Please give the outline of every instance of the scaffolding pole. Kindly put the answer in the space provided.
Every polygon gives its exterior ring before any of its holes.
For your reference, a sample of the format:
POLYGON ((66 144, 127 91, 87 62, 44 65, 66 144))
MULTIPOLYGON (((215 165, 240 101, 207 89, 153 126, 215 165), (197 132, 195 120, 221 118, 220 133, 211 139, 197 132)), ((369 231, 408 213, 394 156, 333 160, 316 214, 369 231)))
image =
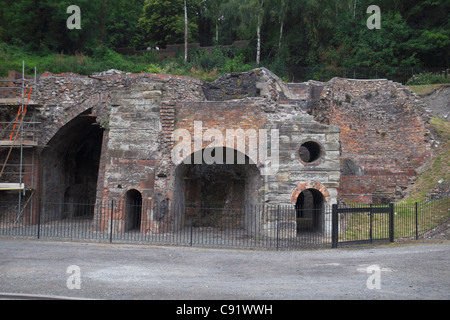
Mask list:
MULTIPOLYGON (((1 170, 0 177, 2 177, 7 166, 16 167, 10 174, 14 182, 14 176, 18 175, 18 183, 0 183, 0 190, 5 191, 18 191, 18 203, 17 214, 15 222, 18 222, 25 208, 30 202, 33 207, 33 199, 31 199, 34 192, 34 167, 35 151, 34 147, 38 145, 35 140, 37 122, 34 121, 34 113, 28 123, 25 118, 31 95, 33 92, 33 100, 36 101, 37 67, 34 68, 34 79, 30 80, 25 78, 25 61, 22 62, 22 72, 20 82, 20 87, 15 87, 17 79, 13 75, 13 79, 1 80, 8 82, 8 87, 0 87, 0 89, 10 90, 5 97, 11 97, 12 91, 12 99, 7 98, 2 101, 8 105, 19 105, 19 110, 15 119, 8 125, 7 124, 1 133, 1 138, 12 124, 11 134, 8 140, 0 141, 0 147, 9 147, 9 151, 1 170), (8 165, 9 158, 14 147, 19 148, 19 153, 18 174, 17 171, 17 165, 12 164, 8 165), (30 166, 31 170, 27 173, 31 175, 31 187, 25 186, 25 177, 23 171, 25 166, 30 166), (32 147, 31 154, 31 164, 24 164, 24 148, 32 147), (27 190, 32 190, 30 198, 22 205, 27 190), (16 101, 14 92, 18 88, 21 92, 21 98, 16 101), (32 140, 26 141, 30 134, 30 127, 32 140), (25 129, 25 122, 29 125, 25 129), (16 147, 17 139, 19 142, 16 147), (30 81, 33 84, 29 85, 30 81)), ((30 219, 32 219, 32 210, 30 213, 30 219)))

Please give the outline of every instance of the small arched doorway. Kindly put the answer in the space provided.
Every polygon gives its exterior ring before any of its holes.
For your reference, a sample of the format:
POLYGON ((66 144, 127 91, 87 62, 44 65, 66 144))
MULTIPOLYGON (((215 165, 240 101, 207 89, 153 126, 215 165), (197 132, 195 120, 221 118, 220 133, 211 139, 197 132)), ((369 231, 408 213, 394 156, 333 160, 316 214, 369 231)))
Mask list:
POLYGON ((139 231, 141 225, 142 203, 142 196, 140 192, 134 189, 130 189, 126 194, 125 211, 125 232, 132 231, 139 231))
POLYGON ((297 201, 295 206, 296 210, 297 230, 299 233, 304 232, 322 232, 324 223, 324 205, 325 199, 322 193, 315 189, 306 189, 298 195, 297 201))

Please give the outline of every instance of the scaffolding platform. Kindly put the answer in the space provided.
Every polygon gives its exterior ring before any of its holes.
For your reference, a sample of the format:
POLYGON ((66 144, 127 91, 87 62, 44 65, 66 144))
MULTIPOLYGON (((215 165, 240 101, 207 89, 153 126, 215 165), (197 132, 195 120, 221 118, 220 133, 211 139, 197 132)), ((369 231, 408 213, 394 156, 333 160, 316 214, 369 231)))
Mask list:
POLYGON ((35 119, 35 108, 29 108, 32 106, 36 106, 37 76, 35 67, 34 72, 34 78, 25 75, 25 63, 23 60, 22 67, 22 72, 8 71, 8 79, 0 79, 0 107, 2 107, 2 118, 0 121, 0 153, 1 155, 0 190, 11 190, 26 191, 29 187, 33 188, 34 180, 25 183, 25 175, 34 176, 34 163, 35 149, 38 145, 37 139, 39 132, 39 126, 41 123, 35 119), (30 186, 25 187, 25 184, 32 182, 30 186), (32 149, 29 150, 25 153, 24 149, 32 149))
POLYGON ((5 147, 13 147, 18 148, 23 147, 27 148, 28 147, 37 147, 38 145, 38 143, 36 141, 28 140, 14 141, 8 140, 0 140, 0 148, 5 147))
MULTIPOLYGON (((19 106, 23 104, 23 99, 21 98, 0 98, 0 105, 7 106, 19 106)), ((28 105, 37 105, 36 101, 30 100, 28 101, 28 105)))
POLYGON ((0 121, 0 192, 4 192, 9 199, 17 193, 18 197, 17 214, 15 218, 15 223, 24 218, 24 213, 31 222, 33 218, 33 204, 35 185, 35 160, 38 144, 40 122, 36 121, 37 75, 37 68, 34 68, 34 78, 25 75, 25 61, 23 61, 21 73, 12 70, 8 72, 8 79, 0 79, 0 108, 1 106, 0 121), (29 206, 29 211, 23 211, 29 206))
POLYGON ((0 191, 21 191, 25 189, 25 185, 22 183, 0 183, 0 191))

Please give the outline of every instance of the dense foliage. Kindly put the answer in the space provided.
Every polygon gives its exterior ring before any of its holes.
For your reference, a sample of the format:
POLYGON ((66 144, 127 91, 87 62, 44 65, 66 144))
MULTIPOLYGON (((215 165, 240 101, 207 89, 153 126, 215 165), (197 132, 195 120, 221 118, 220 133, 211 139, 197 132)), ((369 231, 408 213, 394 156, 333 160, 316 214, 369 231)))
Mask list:
MULTIPOLYGON (((236 0, 187 0, 189 42, 199 42, 202 46, 231 44, 234 40, 250 40, 249 48, 228 56, 229 60, 220 60, 220 52, 204 55, 197 53, 191 55, 190 61, 199 61, 197 67, 210 71, 216 69, 241 69, 247 65, 254 65, 259 54, 262 64, 266 65, 282 76, 299 73, 307 67, 324 77, 331 70, 354 68, 362 69, 366 68, 375 69, 381 73, 398 68, 425 68, 438 67, 444 69, 450 67, 450 0, 236 0), (369 30, 366 25, 369 5, 378 5, 381 10, 381 29, 369 30)), ((176 43, 184 43, 184 0, 13 0, 0 0, 0 42, 43 54, 55 53, 74 54, 102 59, 107 58, 115 48, 129 46, 139 49, 176 43), (69 5, 78 5, 81 10, 82 30, 70 30, 65 26, 69 14, 65 11, 69 5)))

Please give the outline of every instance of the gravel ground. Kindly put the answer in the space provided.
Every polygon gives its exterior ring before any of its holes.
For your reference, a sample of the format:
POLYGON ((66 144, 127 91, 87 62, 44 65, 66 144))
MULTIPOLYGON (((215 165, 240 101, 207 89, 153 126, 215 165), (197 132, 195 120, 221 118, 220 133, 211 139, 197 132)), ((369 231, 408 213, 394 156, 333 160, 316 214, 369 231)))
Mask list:
POLYGON ((77 243, 0 239, 0 292, 5 293, 3 299, 13 298, 12 293, 17 294, 93 299, 121 300, 126 299, 159 300, 256 300, 340 299, 379 299, 422 300, 433 299, 450 300, 450 241, 414 244, 313 251, 277 252, 175 247, 161 247, 88 243, 77 243), (74 280, 78 274, 66 272, 71 265, 79 269, 80 288, 68 288, 77 284, 74 280))

